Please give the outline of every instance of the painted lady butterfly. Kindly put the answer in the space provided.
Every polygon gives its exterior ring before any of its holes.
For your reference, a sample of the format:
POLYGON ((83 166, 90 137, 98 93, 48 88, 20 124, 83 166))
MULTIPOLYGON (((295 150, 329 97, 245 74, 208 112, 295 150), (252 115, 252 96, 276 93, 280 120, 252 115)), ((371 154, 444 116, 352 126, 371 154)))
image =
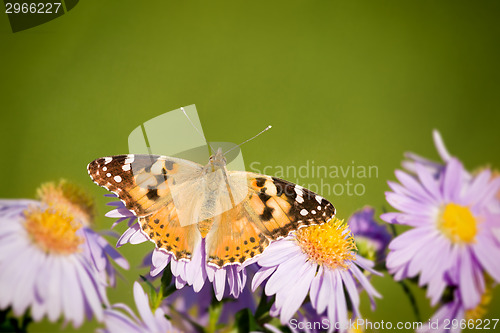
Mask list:
POLYGON ((88 165, 88 173, 95 183, 116 194, 137 217, 143 232, 160 249, 172 254, 179 260, 189 260, 196 247, 204 237, 206 241, 207 262, 218 267, 234 263, 239 264, 263 252, 270 242, 287 236, 290 232, 306 226, 328 222, 335 214, 335 209, 330 202, 318 195, 298 185, 273 177, 247 172, 227 170, 225 159, 220 148, 206 166, 178 158, 154 155, 122 155, 97 159, 88 165))

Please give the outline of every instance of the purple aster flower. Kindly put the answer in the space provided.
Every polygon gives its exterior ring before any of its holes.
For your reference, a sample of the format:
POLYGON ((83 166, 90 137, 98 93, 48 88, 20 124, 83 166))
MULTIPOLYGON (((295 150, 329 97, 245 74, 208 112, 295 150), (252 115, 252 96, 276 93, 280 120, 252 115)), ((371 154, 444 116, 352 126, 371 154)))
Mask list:
MULTIPOLYGON (((100 277, 101 281, 105 282, 109 285, 114 287, 116 284, 116 270, 111 262, 113 262, 124 269, 129 269, 129 263, 114 247, 109 244, 107 240, 98 233, 87 227, 82 227, 83 236, 86 239, 84 249, 83 247, 84 255, 88 258, 90 258, 100 277)), ((104 233, 112 237, 116 237, 115 233, 104 233)))
MULTIPOLYGON (((101 280, 114 287, 116 280, 116 270, 113 265, 112 262, 125 269, 130 268, 127 260, 116 251, 101 234, 91 229, 94 219, 95 211, 93 199, 85 192, 75 185, 62 179, 59 184, 49 183, 44 184, 38 189, 37 194, 41 202, 55 210, 66 212, 74 217, 75 221, 79 222, 82 227, 82 235, 85 239, 83 247, 84 255, 89 258, 99 274, 101 280)), ((102 234, 117 238, 116 233, 108 232, 102 232, 102 234)))
POLYGON ((467 327, 469 322, 475 325, 477 325, 483 322, 477 319, 482 319, 487 312, 487 309, 492 299, 492 290, 494 285, 494 281, 486 275, 486 289, 484 294, 482 294, 479 304, 474 309, 466 309, 463 303, 460 291, 457 289, 454 290, 452 299, 442 303, 436 312, 422 328, 416 330, 417 333, 434 333, 449 332, 460 333, 463 327, 467 327))
POLYGON ((355 239, 359 254, 366 258, 376 262, 380 262, 384 260, 386 255, 385 254, 387 247, 392 238, 392 236, 389 232, 386 225, 380 224, 375 221, 375 209, 371 207, 364 207, 364 208, 356 212, 349 218, 348 223, 350 229, 355 239))
POLYGON ((381 297, 371 284, 359 267, 372 273, 380 274, 372 269, 374 263, 356 254, 354 240, 346 224, 335 218, 324 224, 302 228, 283 239, 272 243, 256 261, 262 267, 255 275, 252 282, 253 291, 266 280, 265 291, 266 295, 277 295, 270 313, 273 317, 279 315, 283 324, 287 323, 297 311, 309 293, 312 306, 318 314, 325 314, 331 324, 336 323, 343 332, 348 325, 348 314, 347 301, 344 289, 349 297, 354 317, 359 317, 359 293, 356 283, 356 278, 362 287, 366 290, 374 306, 374 297, 381 297))
POLYGON ((436 176, 442 171, 444 167, 444 163, 448 162, 452 158, 446 147, 439 131, 433 129, 433 138, 436 149, 443 162, 437 162, 433 161, 414 153, 410 152, 405 153, 405 157, 409 159, 402 162, 402 166, 407 170, 415 174, 416 172, 417 164, 421 168, 427 169, 430 173, 436 176))
POLYGON ((140 315, 140 318, 136 316, 132 310, 126 304, 115 304, 110 308, 104 310, 104 321, 106 328, 99 332, 106 333, 131 333, 135 332, 140 333, 157 333, 161 332, 172 333, 179 331, 172 326, 170 321, 166 318, 163 309, 159 308, 153 312, 149 303, 148 297, 139 283, 135 281, 133 289, 134 297, 137 309, 140 315))
POLYGON ((465 318, 465 310, 461 301, 459 293, 457 292, 454 299, 451 301, 442 305, 430 319, 427 323, 424 324, 422 328, 416 330, 417 333, 433 333, 450 332, 457 333, 461 332, 460 326, 460 322, 465 318), (452 320, 457 320, 453 322, 459 324, 457 326, 453 325, 452 320), (451 329, 446 329, 447 326, 451 329))
POLYGON ((65 181, 56 186, 51 184, 43 186, 39 192, 41 201, 29 200, 0 200, 0 310, 11 306, 15 315, 20 316, 30 307, 33 320, 38 321, 47 316, 50 321, 55 321, 63 315, 66 322, 72 322, 76 328, 83 323, 84 317, 102 319, 103 315, 102 304, 107 304, 106 291, 106 280, 114 278, 115 270, 109 262, 108 255, 118 263, 125 266, 126 261, 107 247, 104 239, 89 228, 91 206, 82 201, 83 196, 70 196, 81 193, 76 190, 70 191, 71 187, 65 181))
MULTIPOLYGON (((191 332, 197 329, 191 324, 194 323, 206 327, 209 323, 209 309, 212 304, 213 298, 212 286, 206 283, 201 290, 195 293, 193 286, 185 286, 166 298, 162 306, 167 314, 171 319, 175 326, 187 332, 191 332)), ((236 313, 243 309, 249 309, 254 312, 256 308, 255 296, 250 290, 248 284, 237 299, 231 298, 227 289, 224 296, 225 301, 219 305, 223 308, 217 321, 218 325, 230 325, 234 320, 236 313)))
MULTIPOLYGON (((150 273, 151 277, 158 276, 167 266, 170 262, 170 267, 175 280, 176 287, 179 289, 187 285, 193 286, 195 292, 199 292, 207 279, 213 284, 214 291, 217 299, 221 300, 224 295, 227 288, 231 297, 238 298, 242 291, 246 283, 247 275, 245 268, 253 262, 249 260, 242 265, 228 265, 219 269, 206 263, 205 239, 202 239, 198 247, 194 249, 192 257, 190 261, 182 260, 176 260, 175 256, 161 249, 155 248, 151 255, 151 269, 150 273)), ((124 204, 120 201, 116 201, 109 204, 116 208, 106 214, 107 217, 118 218, 113 227, 119 223, 127 221, 129 228, 122 234, 117 243, 118 248, 126 243, 135 244, 142 243, 149 240, 140 227, 134 214, 126 208, 124 204)), ((117 197, 113 195, 106 195, 109 196, 117 197)))
POLYGON ((387 268, 397 281, 419 275, 419 286, 428 285, 427 294, 434 306, 438 302, 447 286, 454 286, 458 287, 463 305, 467 309, 474 308, 479 302, 484 290, 484 272, 488 273, 496 282, 500 282, 500 267, 496 261, 500 254, 500 213, 498 209, 498 201, 495 196, 500 187, 500 179, 491 180, 491 171, 485 170, 472 177, 457 159, 450 157, 442 170, 438 173, 418 163, 414 164, 416 175, 412 176, 401 171, 396 171, 396 176, 401 184, 388 182, 393 192, 386 192, 386 200, 400 212, 382 214, 381 218, 387 222, 406 225, 414 228, 396 237, 389 245, 390 252, 387 258, 387 268))
POLYGON ((460 333, 463 328, 468 328, 468 324, 481 327, 482 321, 477 320, 483 318, 487 311, 487 308, 491 300, 492 296, 491 284, 489 284, 486 291, 482 296, 479 305, 472 309, 466 309, 463 303, 461 295, 459 291, 455 290, 453 294, 453 299, 441 305, 436 312, 422 328, 416 330, 417 333, 436 333, 447 332, 460 333))

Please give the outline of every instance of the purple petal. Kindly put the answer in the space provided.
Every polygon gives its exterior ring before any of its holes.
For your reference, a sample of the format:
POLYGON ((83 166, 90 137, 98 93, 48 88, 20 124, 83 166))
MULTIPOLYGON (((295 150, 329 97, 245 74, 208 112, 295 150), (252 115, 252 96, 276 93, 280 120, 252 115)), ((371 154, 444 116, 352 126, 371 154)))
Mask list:
POLYGON ((353 313, 354 317, 358 317, 360 316, 359 309, 360 299, 358 291, 356 287, 355 282, 352 276, 348 273, 344 271, 340 271, 340 274, 343 282, 345 286, 350 299, 353 306, 353 313))
POLYGON ((128 270, 130 266, 128 262, 116 249, 109 245, 105 239, 101 237, 99 237, 99 242, 103 247, 103 251, 119 266, 124 269, 128 270))
POLYGON ((122 218, 124 217, 129 218, 127 217, 132 217, 133 215, 128 209, 124 208, 118 208, 110 211, 105 214, 105 217, 112 218, 122 218))
POLYGON ((157 331, 158 329, 155 324, 156 322, 152 312, 149 305, 149 301, 147 296, 140 284, 138 282, 134 282, 133 290, 135 303, 138 311, 141 317, 143 322, 153 331, 157 331))
POLYGON ((494 278, 497 283, 500 282, 500 266, 498 263, 498 259, 500 256, 499 252, 500 248, 492 241, 490 237, 486 236, 481 239, 481 241, 475 243, 472 248, 474 252, 476 257, 479 261, 484 267, 487 272, 494 278))
POLYGON ((84 308, 82 290, 78 284, 78 280, 74 266, 76 262, 70 262, 67 260, 61 260, 61 266, 63 273, 63 278, 60 291, 63 297, 63 310, 65 314, 65 318, 69 321, 73 321, 74 327, 79 327, 83 322, 84 308))
POLYGON ((269 279, 265 287, 265 293, 269 296, 275 294, 280 290, 290 287, 287 285, 297 279, 297 275, 298 270, 302 267, 302 264, 306 261, 302 254, 300 255, 296 255, 292 257, 287 261, 278 266, 276 271, 269 279))
POLYGON ((29 259, 32 266, 29 270, 23 269, 20 270, 21 275, 17 280, 16 278, 16 283, 12 286, 13 292, 15 296, 13 300, 13 306, 12 306, 15 316, 21 316, 25 312, 28 306, 33 299, 33 295, 35 283, 35 279, 37 278, 37 274, 36 274, 39 270, 40 263, 43 263, 43 254, 38 251, 32 251, 32 255, 29 259))
POLYGON ((260 266, 268 267, 278 265, 287 260, 289 256, 290 256, 300 251, 300 247, 294 242, 286 239, 283 239, 278 241, 274 242, 267 248, 264 251, 257 261, 260 266))
MULTIPOLYGON (((343 287, 342 278, 338 270, 336 270, 334 276, 336 280, 336 286, 335 290, 336 302, 337 318, 342 328, 346 327, 346 324, 348 320, 347 311, 347 306, 344 292, 343 287)), ((340 332, 344 332, 346 330, 341 328, 340 332)))
POLYGON ((433 256, 436 252, 436 243, 438 242, 438 238, 436 233, 429 233, 418 240, 421 247, 419 251, 417 251, 409 263, 408 270, 408 276, 415 276, 423 270, 428 269, 429 261, 433 256))
POLYGON ((49 320, 53 322, 57 320, 60 315, 62 311, 64 306, 63 301, 63 296, 60 290, 63 284, 63 279, 65 278, 62 267, 62 259, 60 258, 48 257, 45 270, 47 274, 41 275, 39 280, 42 285, 40 286, 39 291, 42 288, 46 288, 46 292, 47 296, 46 301, 47 311, 49 320))
POLYGON ((402 222, 399 221, 401 215, 403 215, 402 213, 390 212, 388 213, 384 213, 380 215, 380 218, 384 221, 388 223, 394 224, 398 224, 402 222))
POLYGON ((407 197, 391 192, 386 192, 386 199, 389 204, 396 209, 408 213, 418 216, 428 217, 432 215, 433 209, 432 211, 433 206, 430 206, 407 197))
POLYGON ((308 293, 310 285, 314 277, 315 273, 314 265, 310 265, 310 267, 303 272, 304 273, 297 277, 298 279, 293 288, 293 292, 290 293, 286 303, 281 312, 281 322, 284 324, 289 321, 294 314, 299 308, 303 302, 308 293))
POLYGON ((130 238, 139 230, 139 226, 140 225, 136 224, 126 230, 121 236, 118 240, 116 246, 119 247, 129 242, 130 238))
POLYGON ((448 240, 441 237, 436 239, 433 248, 434 248, 432 252, 438 254, 438 255, 432 257, 434 260, 427 260, 427 266, 422 270, 419 281, 419 287, 427 284, 433 279, 443 279, 444 273, 450 265, 449 261, 450 257, 450 244, 448 240))
POLYGON ((372 308, 373 310, 375 306, 374 297, 380 298, 382 297, 375 289, 371 284, 366 277, 359 269, 359 268, 354 265, 352 265, 350 270, 358 280, 362 286, 367 292, 372 304, 372 308))
MULTIPOLYGON (((152 253, 151 258, 152 262, 151 260, 152 265, 155 269, 160 267, 162 271, 165 267, 166 267, 170 260, 172 256, 164 251, 155 248, 152 253)), ((158 274, 156 274, 152 276, 156 276, 158 274)))
POLYGON ((424 187, 413 177, 397 169, 395 173, 398 180, 403 184, 406 189, 410 191, 412 196, 413 196, 417 199, 422 202, 429 203, 433 203, 434 199, 424 187))
POLYGON ((85 295, 86 300, 91 308, 93 313, 98 321, 101 321, 103 318, 103 311, 99 296, 96 289, 95 284, 96 282, 91 280, 90 276, 87 273, 80 265, 75 265, 76 271, 83 291, 85 295))
POLYGON ((314 278, 311 283, 310 292, 310 297, 313 307, 317 306, 321 288, 323 283, 323 266, 319 266, 318 272, 314 278))
POLYGON ((459 200, 460 188, 463 183, 463 172, 464 172, 462 164, 455 158, 451 158, 448 163, 445 170, 443 184, 443 196, 445 200, 455 202, 459 200))
POLYGON ((338 321, 337 314, 336 306, 337 306, 335 294, 335 290, 337 289, 337 280, 334 275, 333 271, 326 270, 326 275, 329 276, 329 280, 331 281, 332 296, 328 299, 327 310, 327 316, 331 323, 335 323, 338 321))
POLYGON ((432 135, 433 133, 433 137, 436 148, 440 156, 444 162, 448 162, 451 158, 451 156, 446 148, 446 147, 442 138, 438 130, 434 129, 432 135))
POLYGON ((441 200, 441 192, 439 188, 439 184, 438 182, 431 173, 422 166, 417 164, 416 167, 416 172, 418 177, 428 193, 431 196, 437 201, 441 200))
POLYGON ((318 294, 316 304, 312 304, 313 306, 319 314, 324 312, 327 307, 329 300, 333 298, 334 288, 334 282, 333 275, 332 271, 328 269, 324 269, 322 277, 321 291, 318 294))
POLYGON ((224 269, 220 269, 215 272, 215 283, 213 284, 214 288, 215 296, 219 302, 222 298, 224 294, 225 284, 226 275, 226 271, 224 269))
POLYGON ((129 243, 135 245, 135 244, 139 244, 149 240, 145 234, 141 231, 143 230, 138 230, 130 237, 129 242, 129 243))
POLYGON ((372 274, 379 276, 383 276, 384 275, 380 272, 376 271, 371 267, 374 267, 374 263, 358 254, 356 256, 356 264, 365 270, 371 273, 372 274))
POLYGON ((263 267, 257 272, 255 274, 253 278, 251 288, 253 293, 272 273, 276 270, 276 267, 263 267))
POLYGON ((106 322, 106 328, 107 328, 106 332, 114 333, 116 332, 139 333, 144 333, 144 328, 139 326, 128 317, 120 312, 112 310, 105 310, 106 322))
POLYGON ((478 193, 477 197, 475 197, 475 204, 477 204, 481 203, 484 205, 488 204, 492 200, 496 200, 496 205, 500 202, 496 199, 496 195, 500 192, 500 177, 498 177, 493 180, 484 188, 483 189, 482 193, 478 193))
POLYGON ((475 307, 479 304, 481 295, 480 294, 475 283, 474 278, 473 266, 471 260, 471 255, 468 250, 465 250, 461 257, 460 266, 460 293, 465 309, 471 309, 475 307))
POLYGON ((188 283, 179 276, 177 276, 175 280, 175 283, 176 289, 181 289, 188 283))

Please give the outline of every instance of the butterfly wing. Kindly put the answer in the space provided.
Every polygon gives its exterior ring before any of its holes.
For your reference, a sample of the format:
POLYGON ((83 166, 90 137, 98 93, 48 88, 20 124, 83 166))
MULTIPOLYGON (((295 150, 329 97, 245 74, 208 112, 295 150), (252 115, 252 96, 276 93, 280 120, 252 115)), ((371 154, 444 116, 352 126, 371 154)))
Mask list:
MULTIPOLYGON (((175 205, 172 196, 172 186, 179 192, 184 192, 183 187, 191 187, 199 176, 203 167, 197 163, 177 158, 154 155, 134 155, 131 154, 100 158, 88 164, 88 172, 93 181, 98 185, 103 187, 114 193, 120 198, 127 208, 136 215, 143 231, 151 241, 155 243, 157 247, 175 255, 177 259, 190 258, 193 250, 200 240, 201 236, 196 224, 181 226, 178 216, 178 211, 190 207, 175 205)), ((192 198, 188 203, 196 202, 198 198, 192 198)), ((186 191, 195 196, 197 191, 186 191)))
MULTIPOLYGON (((207 236, 206 246, 208 262, 219 267, 229 263, 242 262, 261 253, 270 242, 286 236, 292 231, 306 226, 325 223, 335 215, 335 208, 330 202, 315 193, 295 184, 278 178, 251 173, 244 173, 247 179, 248 197, 233 208, 214 218, 212 227, 207 236)), ((241 178, 243 172, 236 172, 232 171, 227 173, 230 180, 234 177, 241 178)))
POLYGON ((163 207, 149 216, 142 216, 138 218, 141 228, 150 240, 155 243, 156 247, 174 255, 177 260, 187 259, 191 259, 194 250, 201 241, 201 235, 196 224, 181 226, 176 210, 172 204, 163 207))

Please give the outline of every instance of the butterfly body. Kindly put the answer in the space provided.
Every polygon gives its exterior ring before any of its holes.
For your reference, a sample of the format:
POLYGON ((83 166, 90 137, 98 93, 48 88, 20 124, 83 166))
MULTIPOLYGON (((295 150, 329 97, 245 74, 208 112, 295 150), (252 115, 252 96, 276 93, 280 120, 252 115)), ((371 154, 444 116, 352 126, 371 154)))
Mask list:
POLYGON ((239 264, 261 253, 272 241, 286 236, 292 231, 308 225, 321 224, 331 219, 335 213, 333 205, 322 197, 300 186, 277 178, 248 172, 227 170, 224 156, 220 148, 215 155, 211 156, 207 165, 203 166, 196 163, 178 158, 154 155, 122 155, 97 159, 88 165, 89 175, 95 183, 116 194, 137 217, 142 231, 158 248, 174 255, 177 260, 189 260, 204 238, 208 264, 219 267, 230 264, 239 264))

